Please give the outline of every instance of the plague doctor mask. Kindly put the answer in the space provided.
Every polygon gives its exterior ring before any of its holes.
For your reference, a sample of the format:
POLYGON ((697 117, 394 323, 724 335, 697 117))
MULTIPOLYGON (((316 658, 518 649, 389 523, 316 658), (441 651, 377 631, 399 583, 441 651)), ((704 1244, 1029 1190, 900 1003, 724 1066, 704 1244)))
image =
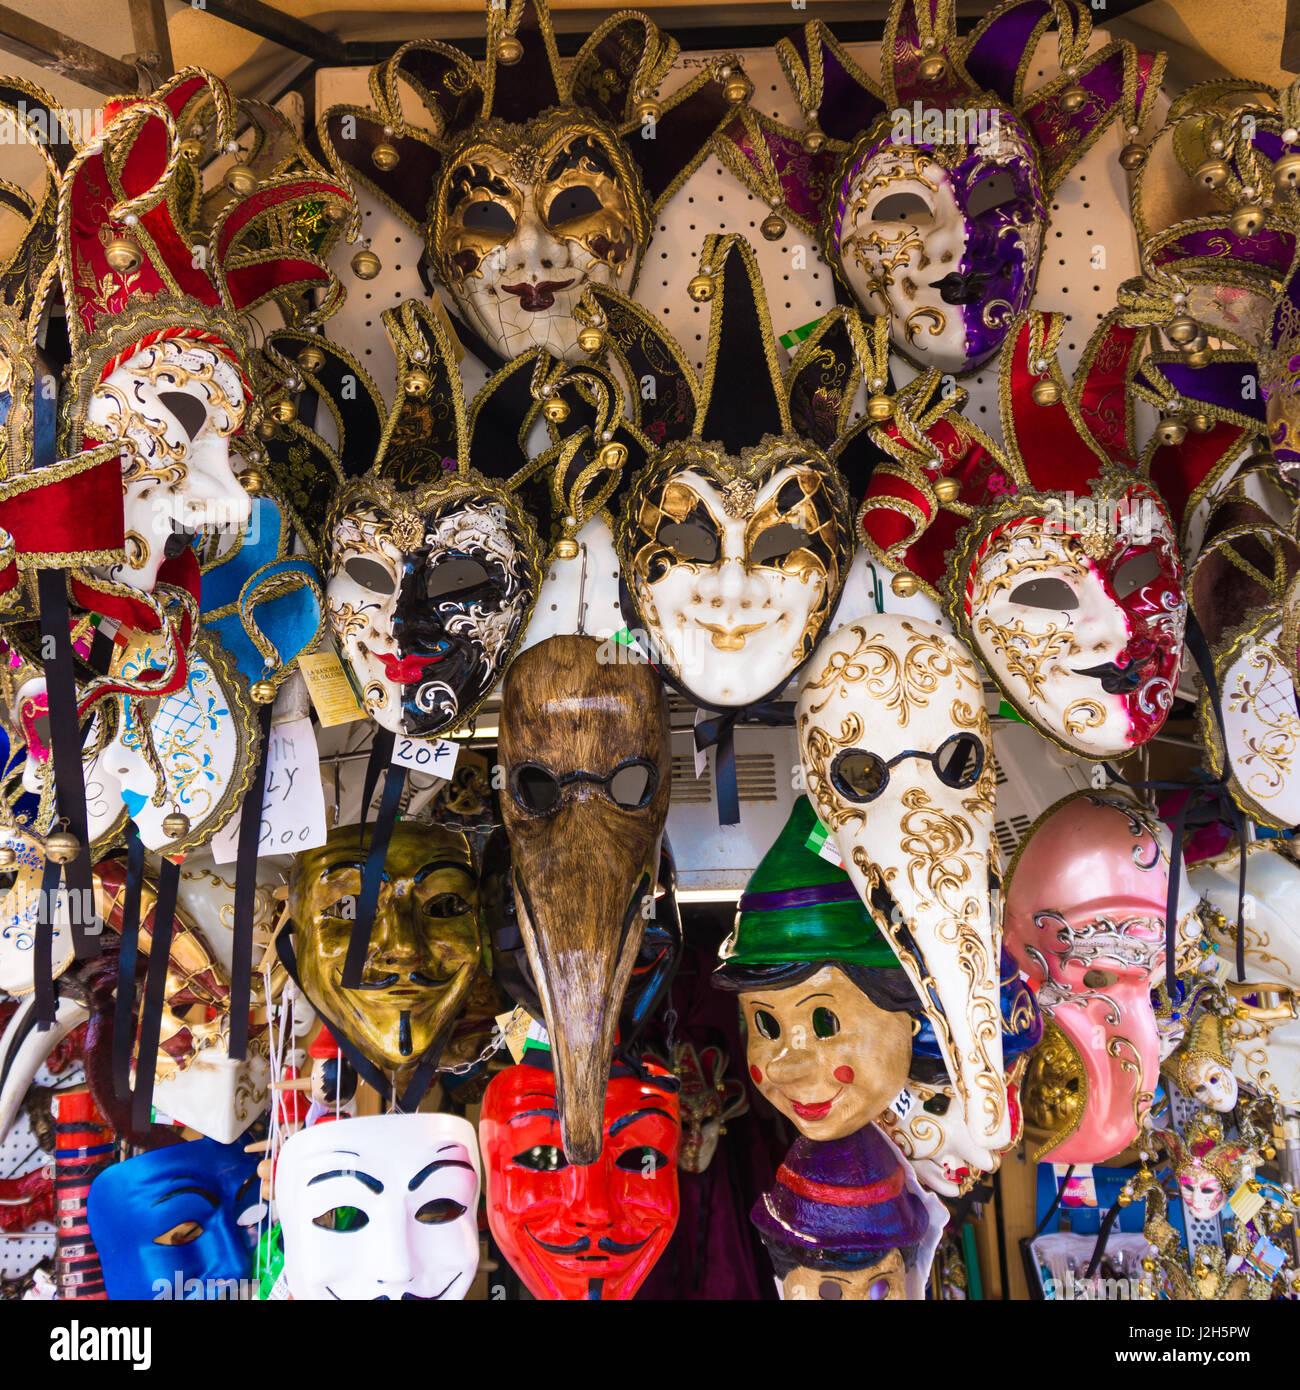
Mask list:
POLYGON ((518 923, 555 1058, 555 1082, 564 1152, 574 1164, 595 1163, 601 1147, 601 1118, 620 1010, 640 952, 644 927, 653 910, 653 894, 670 794, 671 760, 667 702, 660 680, 646 664, 613 664, 601 660, 602 643, 584 635, 555 636, 522 652, 506 674, 500 720, 500 755, 506 781, 500 807, 509 842, 518 923))
POLYGON ((480 1188, 479 1144, 469 1121, 450 1114, 385 1114, 310 1126, 292 1135, 280 1151, 275 1164, 274 1197, 283 1232, 286 1281, 291 1298, 329 1300, 461 1301, 468 1292, 480 1260, 477 1211, 480 1188))
POLYGON ((802 682, 796 713, 801 759, 810 799, 840 849, 849 876, 911 981, 931 1024, 947 1071, 964 1105, 972 1132, 992 1151, 1007 1146, 1010 1136, 998 992, 998 935, 991 911, 990 886, 996 863, 991 833, 994 816, 994 774, 991 738, 978 671, 968 652, 942 628, 918 619, 885 614, 847 624, 822 641, 802 682))

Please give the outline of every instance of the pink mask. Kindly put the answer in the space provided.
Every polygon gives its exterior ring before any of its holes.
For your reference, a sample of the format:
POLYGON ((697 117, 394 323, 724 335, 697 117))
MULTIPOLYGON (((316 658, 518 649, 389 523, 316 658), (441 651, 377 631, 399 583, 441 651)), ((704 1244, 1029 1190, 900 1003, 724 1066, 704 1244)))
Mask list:
MULTIPOLYGON (((1048 1022, 1044 1037, 1026 1075, 1023 1099, 1026 1121, 1051 1132, 1051 1140, 1034 1158, 1059 1163, 1098 1162, 1118 1154, 1134 1141, 1150 1108, 1158 1077, 1160 1049, 1150 991, 1165 965, 1165 916, 1170 864, 1168 831, 1146 820, 1137 804, 1113 795, 1085 794, 1070 796, 1049 810, 1021 844, 1006 879, 1005 946, 1026 974, 1048 1022)), ((1199 935, 1200 923, 1190 911, 1180 917, 1180 947, 1199 935)))

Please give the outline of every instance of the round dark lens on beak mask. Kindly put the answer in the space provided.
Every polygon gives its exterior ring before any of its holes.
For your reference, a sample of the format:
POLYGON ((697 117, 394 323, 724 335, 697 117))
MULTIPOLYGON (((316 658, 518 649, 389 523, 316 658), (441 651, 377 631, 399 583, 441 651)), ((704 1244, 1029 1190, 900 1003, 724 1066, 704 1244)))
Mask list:
POLYGON ((872 799, 879 794, 888 781, 888 768, 879 756, 866 750, 850 749, 839 754, 834 761, 831 772, 832 783, 839 792, 850 800, 861 801, 872 799))
POLYGON ((933 762, 937 776, 945 785, 955 788, 968 788, 976 782, 983 768, 984 754, 983 747, 979 740, 968 734, 959 734, 951 737, 942 744, 934 756, 933 762))
POLYGON ((355 557, 348 560, 343 567, 350 578, 361 587, 378 594, 393 594, 396 586, 393 576, 381 563, 361 557, 355 557))
POLYGON ((658 781, 654 768, 645 763, 633 762, 624 765, 615 770, 608 781, 608 789, 612 800, 625 809, 635 809, 644 806, 653 794, 658 781))
POLYGON ((469 557, 456 556, 429 569, 426 586, 426 596, 432 599, 468 592, 488 582, 490 576, 485 568, 479 561, 469 557))
POLYGON ((940 1117, 946 1114, 950 1106, 950 1098, 946 1095, 941 1093, 935 1095, 923 1103, 923 1109, 928 1113, 940 1117))
POLYGON ((526 810, 538 813, 550 811, 559 803, 561 790, 558 780, 546 769, 535 764, 525 763, 514 769, 511 774, 511 790, 516 802, 526 810))

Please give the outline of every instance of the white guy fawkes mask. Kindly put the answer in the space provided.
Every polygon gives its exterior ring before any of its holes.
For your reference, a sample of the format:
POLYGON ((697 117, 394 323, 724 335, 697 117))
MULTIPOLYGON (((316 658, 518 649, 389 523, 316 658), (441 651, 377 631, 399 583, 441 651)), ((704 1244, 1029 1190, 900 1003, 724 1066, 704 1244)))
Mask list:
POLYGON ((385 1114, 318 1123, 294 1134, 281 1149, 276 1164, 274 1194, 283 1230, 285 1257, 284 1272, 292 1298, 329 1300, 464 1300, 480 1260, 477 1215, 481 1176, 476 1134, 470 1122, 449 1114, 385 1114))
POLYGON ((495 496, 462 488, 449 495, 402 493, 377 480, 365 480, 339 502, 326 598, 330 622, 359 683, 366 712, 385 729, 424 738, 467 719, 496 685, 517 644, 536 598, 540 578, 529 532, 517 508, 495 496))
POLYGON ((1149 741, 1163 724, 1172 705, 1181 654, 1186 601, 1174 535, 1163 508, 1145 488, 1135 486, 1117 502, 1095 501, 1100 523, 1096 533, 1077 533, 1057 524, 1055 517, 1023 516, 996 527, 978 545, 959 589, 970 643, 1013 705, 1042 731, 1084 757, 1120 756, 1149 741))
POLYGON ((86 433, 102 440, 123 439, 128 447, 122 458, 127 562, 101 571, 104 577, 145 592, 152 592, 162 560, 179 552, 194 531, 214 527, 242 528, 250 518, 250 501, 230 466, 230 438, 242 427, 246 404, 242 381, 230 358, 215 345, 174 337, 141 349, 112 371, 93 392, 87 414, 86 433))
POLYGON ((797 704, 797 726, 807 791, 824 825, 833 833, 855 888, 876 918, 927 1009, 946 1065, 967 1115, 973 1141, 992 1151, 1010 1144, 1011 1124, 1003 1066, 998 971, 998 933, 991 918, 989 887, 994 796, 992 745, 977 666, 964 647, 939 626, 900 615, 882 614, 848 623, 823 639, 809 664, 797 704))
POLYGON ((571 110, 558 109, 523 127, 491 123, 450 156, 437 193, 429 243, 443 280, 469 324, 507 361, 536 346, 571 364, 587 359, 577 342, 580 327, 573 313, 589 280, 630 293, 650 229, 640 180, 615 134, 591 118, 571 110))
POLYGON ((840 492, 828 478, 829 466, 809 450, 777 442, 744 454, 745 467, 724 483, 725 457, 712 448, 691 443, 671 448, 637 480, 619 534, 620 561, 652 654, 701 705, 717 708, 743 707, 780 689, 811 651, 832 612, 852 552, 840 492))

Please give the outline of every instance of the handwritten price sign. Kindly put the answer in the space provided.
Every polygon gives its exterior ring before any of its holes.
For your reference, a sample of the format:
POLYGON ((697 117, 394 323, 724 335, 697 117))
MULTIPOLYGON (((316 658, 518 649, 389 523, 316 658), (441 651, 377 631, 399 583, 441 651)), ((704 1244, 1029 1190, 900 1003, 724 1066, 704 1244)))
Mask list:
POLYGON ((451 779, 459 754, 459 744, 448 740, 413 738, 399 735, 395 740, 391 762, 409 769, 445 779, 451 779))
MULTIPOLYGON (((325 802, 319 771, 319 753, 309 717, 273 724, 269 737, 266 780, 258 842, 258 857, 299 852, 325 844, 326 837, 325 802)), ((213 859, 218 864, 234 863, 237 855, 242 810, 212 841, 213 859)))

